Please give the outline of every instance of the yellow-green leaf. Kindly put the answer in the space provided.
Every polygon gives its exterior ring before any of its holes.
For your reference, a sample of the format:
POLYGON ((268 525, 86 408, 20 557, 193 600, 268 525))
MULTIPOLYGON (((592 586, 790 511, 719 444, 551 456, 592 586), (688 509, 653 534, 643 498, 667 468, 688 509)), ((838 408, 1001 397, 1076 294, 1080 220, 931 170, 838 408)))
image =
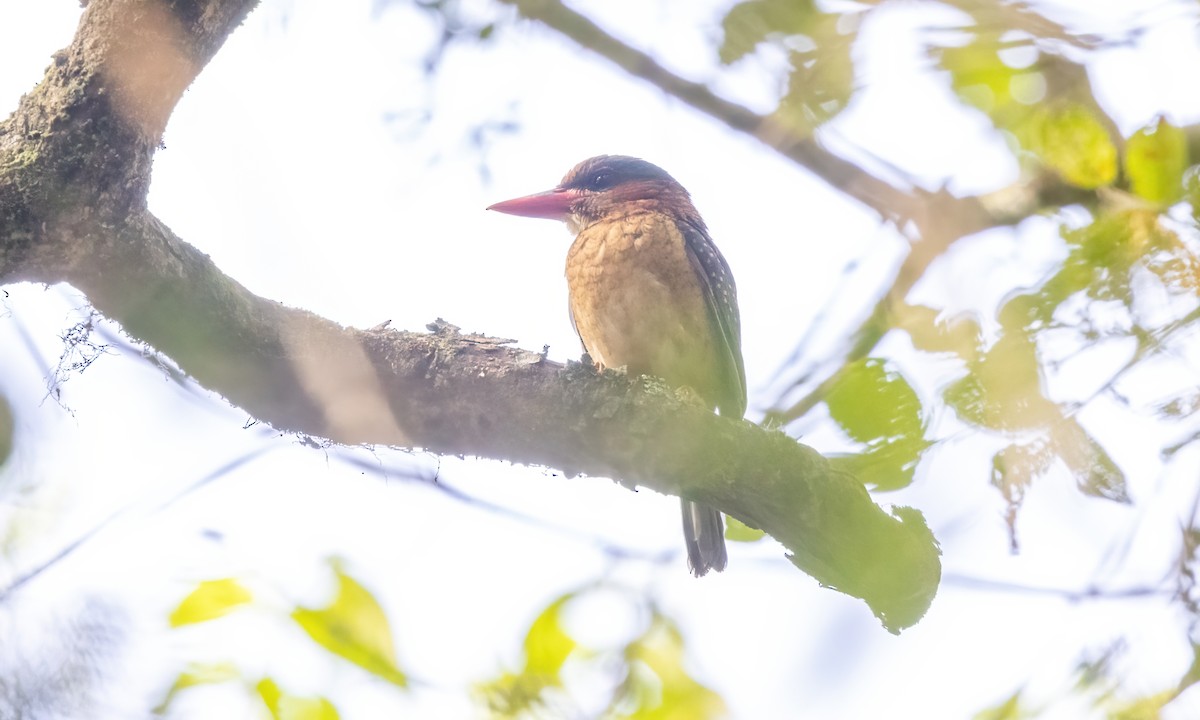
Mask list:
POLYGON ((327 699, 322 697, 304 698, 284 693, 272 679, 264 678, 256 685, 256 689, 270 712, 273 720, 338 720, 339 716, 335 706, 327 699))
POLYGON ((1023 146, 1035 154, 1067 182, 1080 188, 1093 189, 1111 184, 1117 176, 1117 150, 1106 129, 1088 108, 1078 103, 1068 102, 1039 108, 1014 130, 1023 146))
POLYGON ((185 689, 199 685, 226 682, 241 677, 238 669, 231 663, 219 663, 209 665, 191 664, 185 671, 180 673, 160 704, 152 711, 158 715, 165 715, 176 695, 185 689))
POLYGON ((207 621, 226 615, 240 605, 248 603, 253 599, 251 593, 231 577, 223 579, 203 581, 190 593, 170 615, 169 620, 172 627, 207 621))
POLYGON ((683 636, 673 622, 656 612, 649 628, 627 648, 626 656, 630 663, 630 677, 626 686, 628 712, 619 716, 631 720, 703 720, 726 716, 727 709, 720 695, 692 678, 684 666, 685 657, 683 636))
POLYGON ((875 358, 867 358, 848 365, 838 376, 825 398, 831 416, 852 439, 867 445, 867 452, 850 458, 842 458, 843 467, 862 480, 881 489, 897 489, 910 483, 919 456, 929 445, 924 439, 924 425, 920 400, 906 380, 898 373, 887 369, 885 362, 875 358))
POLYGON ((338 568, 338 594, 327 608, 317 609, 298 608, 292 612, 293 619, 306 631, 313 640, 331 652, 400 687, 407 686, 406 676, 397 666, 391 631, 385 612, 368 590, 338 568))
POLYGON ((1004 115, 1013 102, 1012 91, 1015 77, 1034 74, 1028 70, 1015 68, 1003 62, 999 53, 1001 45, 998 37, 991 34, 979 34, 965 45, 933 48, 931 52, 940 65, 949 72, 951 87, 964 102, 986 113, 996 121, 1004 115))
POLYGON ((762 539, 766 535, 763 530, 751 527, 731 516, 726 516, 726 520, 725 539, 740 542, 753 542, 762 539))
POLYGON ((973 720, 1023 720, 1032 716, 1030 712, 1025 709, 1021 701, 1022 690, 1018 690, 999 704, 981 711, 974 716, 973 720))
POLYGON ((540 675, 552 680, 552 684, 559 684, 559 673, 568 656, 577 647, 577 643, 561 626, 561 612, 566 603, 574 597, 574 593, 569 593, 557 599, 538 616, 531 625, 524 642, 526 661, 525 672, 540 675))
POLYGON ((889 370, 883 360, 876 358, 866 358, 850 364, 841 372, 826 396, 826 403, 833 418, 854 440, 867 443, 883 438, 923 434, 923 423, 921 417, 921 403, 909 384, 899 373, 889 370))
POLYGON ((850 475, 870 488, 879 491, 898 490, 911 484, 920 456, 930 445, 920 434, 895 437, 871 443, 865 452, 848 454, 832 454, 828 456, 833 467, 850 475))
POLYGON ((1160 117, 1154 125, 1140 129, 1129 138, 1125 150, 1125 169, 1132 191, 1148 201, 1167 206, 1179 200, 1183 193, 1183 176, 1188 164, 1187 140, 1184 132, 1160 117))
POLYGON ((732 7, 722 21, 723 41, 717 51, 721 64, 730 64, 739 60, 756 49, 759 44, 773 37, 784 37, 803 33, 817 11, 812 0, 744 0, 732 7))
POLYGON ((546 690, 562 686, 561 670, 568 657, 578 648, 578 644, 562 627, 562 610, 577 594, 571 591, 557 598, 545 608, 531 624, 523 643, 525 663, 520 673, 502 672, 497 678, 477 684, 473 689, 476 695, 482 699, 495 716, 505 718, 517 717, 544 703, 546 690))

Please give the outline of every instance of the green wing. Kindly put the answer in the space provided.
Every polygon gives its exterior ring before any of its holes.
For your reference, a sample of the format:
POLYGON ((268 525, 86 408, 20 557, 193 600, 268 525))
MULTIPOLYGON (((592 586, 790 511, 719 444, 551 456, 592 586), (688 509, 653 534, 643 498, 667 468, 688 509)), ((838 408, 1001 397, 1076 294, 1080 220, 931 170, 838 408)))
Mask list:
POLYGON ((683 234, 689 260, 699 279, 704 293, 712 335, 721 346, 720 371, 717 405, 723 416, 742 418, 746 410, 747 396, 745 373, 741 350, 740 317, 737 303, 736 288, 731 270, 702 223, 686 221, 678 224, 683 234))

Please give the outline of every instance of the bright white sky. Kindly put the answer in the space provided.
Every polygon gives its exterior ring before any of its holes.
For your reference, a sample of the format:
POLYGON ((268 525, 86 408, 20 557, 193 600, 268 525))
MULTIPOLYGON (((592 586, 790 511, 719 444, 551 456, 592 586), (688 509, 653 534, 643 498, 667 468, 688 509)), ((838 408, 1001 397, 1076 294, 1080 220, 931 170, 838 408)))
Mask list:
MULTIPOLYGON (((124 690, 95 712, 119 718, 155 702, 183 660, 236 659, 248 673, 269 672, 294 693, 332 695, 347 718, 408 709, 419 718, 469 715, 463 687, 517 662, 520 634, 547 599, 594 578, 607 563, 594 538, 654 553, 679 546, 676 500, 623 490, 603 479, 564 480, 550 471, 393 452, 311 450, 261 428, 243 429, 245 414, 196 389, 180 387, 137 357, 105 358, 63 388, 67 412, 45 396, 43 380, 62 348, 58 336, 83 300, 65 288, 9 287, 0 320, 0 389, 18 411, 17 453, 0 479, 0 537, 11 544, 0 578, 18 575, 124 507, 123 516, 0 610, 0 663, 47 650, 42 629, 58 628, 89 597, 128 607, 123 625, 131 641, 112 670, 124 690), (433 686, 405 697, 312 651, 285 620, 292 604, 324 605, 331 587, 321 558, 338 554, 389 609, 402 666, 433 686), (197 581, 235 573, 276 605, 190 631, 165 631, 166 613, 197 581), (346 456, 415 471, 567 530, 543 527, 460 504, 393 471, 385 478, 340 461, 346 456), (265 453, 164 510, 158 505, 211 471, 254 451, 265 453)), ((451 50, 432 84, 418 70, 430 38, 427 21, 412 9, 372 13, 370 2, 271 1, 255 12, 190 89, 174 115, 156 163, 150 207, 171 227, 252 291, 351 325, 418 329, 437 317, 567 359, 579 353, 567 316, 562 268, 569 237, 561 225, 484 213, 495 200, 548 188, 576 161, 603 152, 645 156, 688 186, 738 279, 753 416, 771 400, 770 381, 816 313, 836 289, 843 295, 835 317, 856 318, 870 292, 901 257, 902 243, 868 213, 789 163, 528 24, 505 32, 496 45, 451 50), (519 130, 493 139, 486 157, 492 180, 484 183, 468 132, 488 119, 517 121, 519 130), (428 127, 386 118, 419 112, 430 100, 434 115, 428 127), (860 263, 847 290, 843 270, 860 263)), ((1192 657, 1166 600, 1072 603, 1053 597, 983 593, 947 584, 924 621, 898 638, 884 632, 862 603, 823 589, 782 560, 778 545, 734 546, 728 572, 695 582, 682 567, 619 566, 614 576, 637 587, 649 585, 686 630, 697 676, 723 694, 739 718, 965 717, 1025 685, 1036 699, 1065 693, 1080 648, 1100 649, 1119 635, 1129 637, 1128 687, 1151 692, 1176 679, 1192 657)), ((909 491, 880 499, 920 507, 941 539, 947 573, 1082 589, 1112 563, 1099 528, 1153 527, 1130 551, 1159 562, 1169 555, 1175 514, 1094 501, 1069 518, 1061 510, 1080 507, 1065 476, 1036 486, 1021 517, 1023 555, 1009 556, 999 497, 985 483, 990 457, 964 441, 942 448, 909 491)), ((973 192, 1012 182, 1018 169, 983 120, 958 111, 937 79, 919 74, 918 28, 955 21, 953 14, 888 12, 864 29, 861 98, 831 127, 830 143, 854 143, 929 183, 973 192)), ((1199 64, 1192 22, 1165 2, 1143 19, 1154 28, 1141 45, 1101 55, 1093 70, 1123 129, 1129 132, 1161 112, 1180 123, 1200 120, 1200 96, 1179 89, 1177 69, 1199 64)), ((950 307, 989 309, 1016 282, 1033 283, 1061 252, 1047 223, 1020 236, 998 231, 976 239, 964 264, 941 267, 921 291, 950 307)), ((691 78, 712 77, 708 40, 724 2, 640 3, 574 3, 691 78)), ((0 109, 7 115, 73 33, 80 9, 68 1, 12 0, 0 5, 0 109)), ((1120 428, 1134 439, 1114 452, 1146 469, 1134 492, 1179 493, 1179 508, 1189 503, 1196 458, 1179 460, 1170 473, 1136 446, 1141 428, 1120 428)), ((243 717, 247 707, 240 689, 197 691, 178 706, 189 717, 243 717)), ((1128 4, 1081 2, 1096 32, 1131 26, 1128 4)), ((743 73, 717 85, 729 97, 765 109, 772 93, 743 73)), ((578 619, 580 634, 628 631, 599 608, 578 619)), ((1117 585, 1157 581, 1165 568, 1129 562, 1117 585)), ((1200 715, 1200 697, 1177 702, 1170 719, 1200 715)), ((837 438, 819 430, 808 441, 832 449, 837 438)), ((916 387, 930 389, 945 378, 916 376, 916 387)), ((1085 717, 1086 708, 1070 706, 1053 717, 1085 717)), ((905 347, 887 345, 903 364, 905 347)))

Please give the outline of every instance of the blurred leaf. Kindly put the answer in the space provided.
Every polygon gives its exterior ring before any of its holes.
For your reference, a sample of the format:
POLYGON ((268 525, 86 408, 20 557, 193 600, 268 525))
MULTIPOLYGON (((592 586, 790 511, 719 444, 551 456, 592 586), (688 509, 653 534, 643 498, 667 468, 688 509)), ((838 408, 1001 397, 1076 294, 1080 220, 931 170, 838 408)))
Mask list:
POLYGON ((1174 699, 1177 695, 1174 691, 1168 690, 1154 694, 1118 703, 1113 703, 1108 710, 1107 715, 1108 720, 1159 720, 1162 716, 1162 711, 1165 705, 1174 699))
POLYGON ((1116 662, 1126 653, 1127 647, 1124 639, 1119 638, 1111 642, 1099 652, 1089 651, 1090 657, 1084 657, 1077 663, 1075 688, 1079 690, 1098 690, 1106 693, 1112 686, 1113 681, 1112 676, 1116 662))
POLYGON ((901 374, 887 369, 885 361, 877 358, 866 358, 847 365, 828 392, 825 399, 831 415, 850 437, 859 442, 870 443, 884 439, 918 436, 923 434, 924 426, 921 416, 921 403, 915 392, 901 374))
POLYGON ((1159 280, 1167 293, 1191 299, 1200 293, 1200 260, 1192 249, 1175 231, 1163 226, 1157 213, 1135 210, 1128 213, 1131 233, 1137 233, 1140 237, 1139 244, 1147 249, 1135 264, 1148 270, 1159 280))
POLYGON ((854 68, 852 52, 855 34, 840 32, 839 24, 843 16, 824 14, 817 16, 806 36, 816 45, 812 49, 791 51, 789 58, 792 69, 788 83, 788 89, 775 115, 784 120, 786 125, 803 132, 810 132, 839 113, 847 106, 854 90, 854 68))
POLYGON ((370 592, 337 567, 338 593, 331 605, 321 610, 298 608, 290 614, 313 640, 331 652, 400 687, 408 685, 406 675, 397 668, 391 630, 385 613, 370 592))
POLYGON ((911 484, 920 456, 930 445, 921 435, 896 437, 885 441, 873 443, 866 452, 849 454, 829 454, 828 458, 833 467, 850 475, 873 490, 888 491, 900 489, 911 484))
POLYGON ((684 668, 685 653, 682 635, 673 622, 656 611, 647 632, 630 644, 626 651, 626 657, 630 664, 630 674, 625 687, 626 696, 620 707, 629 708, 617 716, 634 720, 701 720, 726 716, 728 710, 720 696, 691 677, 684 668))
POLYGON ((982 344, 982 335, 978 318, 968 314, 962 314, 947 318, 940 310, 926 306, 897 303, 892 308, 895 327, 908 333, 915 348, 927 353, 951 353, 969 362, 977 358, 982 344))
POLYGON ((993 458, 992 485, 1000 491, 1006 502, 1005 521, 1009 535, 1010 549, 1015 553, 1019 547, 1016 531, 1017 516, 1024 499, 1025 493, 1033 481, 1045 475, 1056 458, 1045 439, 1042 438, 1030 443, 1015 443, 997 452, 993 458))
POLYGON ((1128 504, 1130 499, 1124 474, 1100 444, 1071 417, 1051 428, 1051 440, 1054 450, 1065 463, 1075 480, 1078 489, 1088 495, 1128 504))
POLYGON ((525 661, 525 671, 550 678, 554 684, 560 684, 559 673, 568 656, 576 649, 577 643, 561 626, 561 612, 566 603, 575 597, 574 593, 569 593, 560 597, 544 610, 532 623, 524 641, 525 661))
MULTIPOLYGON (((1086 494, 1121 502, 1128 502, 1125 477, 1104 449, 1058 405, 1045 397, 1041 367, 1037 359, 1036 344, 1027 332, 1011 328, 975 363, 971 363, 966 376, 948 385, 943 391, 945 402, 965 421, 980 427, 1012 433, 1040 429, 1046 431, 1046 448, 1065 463, 1080 490, 1086 494)), ((1046 468, 1041 449, 1034 445, 999 456, 994 461, 993 480, 1005 481, 1006 468, 1042 471, 1046 468)))
POLYGON ((903 376, 886 368, 884 361, 867 357, 845 367, 824 398, 831 416, 852 439, 867 445, 865 453, 838 457, 838 465, 861 481, 882 490, 898 489, 911 483, 913 472, 921 454, 928 446, 924 439, 924 425, 920 400, 903 376))
POLYGON ((208 665, 192 664, 184 672, 180 673, 160 704, 152 710, 157 716, 166 714, 171 704, 178 693, 188 688, 204 684, 215 684, 234 680, 240 677, 240 671, 231 663, 220 663, 208 665))
POLYGON ((1104 126, 1086 106, 1071 101, 1039 106, 1029 117, 1013 129, 1022 146, 1039 157, 1045 164, 1056 171, 1064 181, 1083 189, 1093 189, 1111 184, 1117 177, 1117 149, 1104 126))
POLYGON ((1037 360, 1035 344, 1028 335, 1020 331, 1007 332, 974 363, 970 364, 966 376, 948 385, 943 391, 943 399, 964 421, 983 428, 1007 431, 1025 430, 1046 427, 1061 417, 1060 409, 1044 396, 1041 368, 1037 360))
POLYGON ((1023 708, 1021 701, 1022 690, 1018 690, 998 705, 980 711, 973 716, 973 720, 1022 720, 1033 717, 1034 714, 1023 708))
POLYGON ((1140 129, 1129 138, 1125 148, 1125 169, 1132 191, 1150 202, 1162 205, 1169 205, 1179 200, 1183 193, 1183 176, 1188 164, 1188 151, 1185 133, 1160 117, 1155 125, 1140 129))
POLYGON ((731 516, 726 516, 725 539, 737 542, 752 542, 757 541, 766 536, 765 532, 759 529, 750 527, 736 518, 731 516))
MULTIPOLYGON (((930 47, 930 55, 949 73, 951 87, 963 102, 987 114, 997 128, 1008 131, 1021 147, 1057 173, 1066 182, 1084 189, 1093 189, 1111 184, 1117 177, 1118 155, 1115 143, 1106 126, 1107 117, 1093 99, 1085 70, 1080 65, 1048 52, 1031 37, 1016 41, 1010 30, 981 17, 970 41, 958 47, 930 47), (1019 46, 1033 54, 1030 63, 1017 67, 1005 61, 1003 51, 1019 46)), ((979 4, 981 11, 988 4, 979 4)))
POLYGON ((561 625, 563 608, 577 595, 572 591, 557 598, 539 614, 531 624, 523 643, 525 662, 520 673, 505 672, 493 680, 479 684, 474 688, 495 715, 501 717, 513 717, 529 711, 541 705, 545 699, 544 693, 550 688, 561 687, 562 681, 560 674, 563 665, 578 645, 561 625))
POLYGON ((812 18, 818 13, 812 0, 746 0, 733 6, 722 21, 723 40, 718 49, 718 56, 722 64, 732 64, 754 51, 757 46, 770 38, 804 34, 812 18))
POLYGON ((1028 68, 1015 68, 1003 61, 1000 52, 1002 46, 997 33, 982 32, 973 36, 972 40, 962 46, 930 47, 930 54, 949 74, 951 87, 961 100, 987 114, 1002 127, 1010 125, 1014 114, 1013 106, 1020 104, 1019 114, 1028 113, 1028 104, 1016 101, 1013 92, 1014 88, 1020 88, 1022 82, 1028 83, 1027 78, 1040 77, 1035 66, 1028 68))
POLYGON ((826 13, 818 11, 811 0, 748 0, 732 7, 723 20, 724 37, 717 53, 721 63, 729 65, 747 56, 763 43, 774 42, 786 51, 791 69, 787 89, 774 115, 785 126, 799 133, 807 134, 845 108, 854 90, 854 69, 852 51, 860 12, 826 13))
MULTIPOLYGON (((1050 324, 1058 307, 1073 295, 1082 292, 1091 300, 1121 302, 1131 311, 1130 319, 1136 322, 1134 280, 1138 271, 1147 270, 1161 283, 1161 289, 1169 294, 1190 299, 1200 292, 1200 259, 1176 232, 1162 225, 1158 213, 1147 209, 1136 208, 1102 214, 1087 226, 1062 232, 1070 253, 1059 270, 1034 291, 1014 298, 1001 310, 1000 321, 1006 328, 1023 327, 1029 330, 1039 330, 1050 324)), ((1155 305, 1160 305, 1155 289, 1150 289, 1155 305)))
POLYGON ((273 720, 338 720, 339 716, 335 706, 328 700, 322 697, 302 698, 284 693, 272 679, 264 678, 256 685, 256 689, 270 712, 273 720))
POLYGON ((491 680, 475 684, 473 694, 487 706, 491 717, 504 719, 520 717, 527 713, 534 712, 543 705, 543 694, 547 687, 541 679, 524 673, 502 672, 499 676, 491 680))
POLYGON ((223 579, 203 581, 189 594, 171 614, 169 620, 172 627, 207 621, 224 616, 239 606, 250 602, 252 598, 251 593, 231 577, 223 579))
POLYGON ((1193 685, 1200 681, 1200 644, 1192 642, 1193 659, 1188 669, 1180 680, 1175 693, 1181 693, 1193 685))

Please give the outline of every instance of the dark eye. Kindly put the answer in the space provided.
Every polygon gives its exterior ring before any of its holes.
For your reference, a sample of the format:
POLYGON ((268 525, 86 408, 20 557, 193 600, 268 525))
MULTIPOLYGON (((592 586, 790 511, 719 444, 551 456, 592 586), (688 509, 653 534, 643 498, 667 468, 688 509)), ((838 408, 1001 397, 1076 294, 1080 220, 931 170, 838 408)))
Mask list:
POLYGON ((612 177, 610 173, 604 171, 600 171, 592 175, 589 179, 587 185, 589 189, 600 191, 607 189, 612 186, 612 177))

